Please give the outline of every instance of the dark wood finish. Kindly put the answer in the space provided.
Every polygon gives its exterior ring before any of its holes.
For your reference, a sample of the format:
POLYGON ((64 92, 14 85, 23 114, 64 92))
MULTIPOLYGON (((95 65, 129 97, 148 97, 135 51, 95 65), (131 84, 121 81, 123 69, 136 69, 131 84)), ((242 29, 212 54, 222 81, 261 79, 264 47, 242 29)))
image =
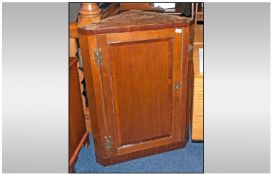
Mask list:
POLYGON ((81 147, 86 143, 88 144, 89 142, 88 137, 88 133, 85 126, 85 121, 84 114, 82 106, 82 102, 81 98, 80 89, 77 70, 77 58, 75 57, 70 57, 69 84, 69 168, 70 172, 74 172, 74 166, 77 159, 77 156, 79 152, 81 147))
POLYGON ((195 19, 195 24, 196 26, 198 21, 199 21, 203 22, 204 20, 204 4, 203 2, 201 3, 192 3, 192 18, 195 19))
POLYGON ((160 146, 154 146, 144 150, 145 151, 141 150, 135 151, 115 157, 105 158, 104 159, 97 156, 96 158, 97 162, 98 162, 103 165, 106 166, 126 161, 143 157, 161 153, 169 151, 178 149, 183 148, 186 146, 187 140, 186 141, 178 142, 164 145, 160 146))
POLYGON ((181 13, 177 7, 178 6, 176 5, 180 3, 175 3, 176 8, 166 9, 159 7, 154 7, 154 3, 120 3, 120 13, 130 10, 139 10, 155 12, 171 14, 172 15, 181 15, 181 13))
POLYGON ((188 54, 188 96, 187 108, 188 122, 187 120, 188 125, 187 126, 191 125, 192 121, 193 107, 193 100, 194 76, 194 68, 193 59, 194 43, 194 39, 195 25, 191 25, 189 28, 188 43, 189 41, 188 54))
MULTIPOLYGON (((130 10, 139 10, 155 12, 171 14, 172 15, 181 15, 181 13, 179 9, 177 8, 170 9, 166 9, 155 7, 154 8, 153 3, 126 3, 120 2, 122 3, 112 3, 106 8, 101 12, 100 19, 104 19, 130 10)), ((180 3, 175 3, 178 4, 180 3)))
POLYGON ((147 11, 160 12, 164 12, 164 9, 162 8, 155 7, 151 4, 153 3, 120 3, 120 12, 122 12, 130 10, 140 10, 147 11))
POLYGON ((116 15, 120 13, 120 3, 111 3, 111 5, 110 5, 105 9, 101 12, 100 17, 100 19, 104 19, 109 17, 112 16, 116 15))
POLYGON ((120 3, 120 8, 124 10, 133 10, 137 9, 144 10, 149 10, 155 8, 150 4, 152 3, 120 3))
POLYGON ((97 161, 103 165, 108 165, 140 157, 184 147, 188 141, 189 120, 190 116, 189 112, 191 95, 189 91, 192 76, 188 75, 190 70, 189 65, 192 59, 190 54, 193 46, 190 42, 189 33, 189 26, 194 23, 190 19, 150 12, 136 11, 130 11, 81 28, 79 34, 85 72, 88 97, 90 97, 90 111, 95 147, 97 161), (94 54, 94 50, 98 48, 102 50, 102 64, 98 63, 94 54), (105 146, 106 142, 105 137, 112 137, 112 147, 108 149, 105 146))
POLYGON ((204 19, 204 3, 196 3, 196 18, 195 16, 196 20, 195 18, 195 24, 197 24, 197 21, 203 21, 204 19))

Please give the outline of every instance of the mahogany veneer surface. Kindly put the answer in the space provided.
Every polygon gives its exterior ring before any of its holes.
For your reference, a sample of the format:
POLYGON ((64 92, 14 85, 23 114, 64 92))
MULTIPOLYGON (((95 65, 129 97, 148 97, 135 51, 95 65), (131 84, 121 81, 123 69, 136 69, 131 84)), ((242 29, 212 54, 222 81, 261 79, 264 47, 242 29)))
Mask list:
POLYGON ((90 98, 90 111, 96 156, 97 161, 103 165, 108 165, 140 157, 184 147, 187 142, 188 138, 189 121, 191 110, 191 102, 192 94, 190 89, 192 88, 192 59, 193 35, 192 26, 193 22, 189 19, 170 15, 132 10, 80 28, 79 31, 79 36, 83 59, 88 97, 90 98), (101 50, 99 57, 98 55, 97 48, 101 50), (189 37, 190 32, 192 36, 189 37))

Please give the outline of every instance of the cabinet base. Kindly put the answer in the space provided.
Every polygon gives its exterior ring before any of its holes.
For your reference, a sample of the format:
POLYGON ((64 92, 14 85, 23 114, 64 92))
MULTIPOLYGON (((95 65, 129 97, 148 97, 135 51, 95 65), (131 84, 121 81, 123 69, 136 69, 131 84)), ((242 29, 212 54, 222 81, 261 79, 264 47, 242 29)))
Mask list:
POLYGON ((123 155, 113 157, 109 158, 102 158, 96 157, 96 161, 100 164, 104 166, 107 166, 112 165, 118 163, 124 162, 126 161, 135 159, 143 157, 148 156, 165 152, 170 151, 181 148, 185 147, 188 141, 188 140, 185 141, 172 143, 167 145, 164 145, 157 147, 144 150, 133 152, 123 155))

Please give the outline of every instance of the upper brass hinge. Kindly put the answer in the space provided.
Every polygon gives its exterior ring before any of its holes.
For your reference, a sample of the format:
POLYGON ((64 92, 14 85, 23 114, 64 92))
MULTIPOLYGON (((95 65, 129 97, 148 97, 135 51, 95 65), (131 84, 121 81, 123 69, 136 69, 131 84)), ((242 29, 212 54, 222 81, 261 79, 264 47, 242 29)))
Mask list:
POLYGON ((107 149, 107 150, 112 148, 112 140, 111 136, 106 136, 104 137, 105 139, 105 145, 104 143, 105 149, 107 149))
POLYGON ((98 49, 94 49, 94 54, 96 63, 100 65, 101 63, 102 65, 102 52, 101 48, 96 48, 98 49))

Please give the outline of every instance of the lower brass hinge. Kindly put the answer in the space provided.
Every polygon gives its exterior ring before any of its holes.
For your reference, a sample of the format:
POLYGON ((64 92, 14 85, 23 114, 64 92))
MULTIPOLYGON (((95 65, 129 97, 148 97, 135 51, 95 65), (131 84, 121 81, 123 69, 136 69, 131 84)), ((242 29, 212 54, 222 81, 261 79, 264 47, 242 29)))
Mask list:
POLYGON ((97 48, 99 49, 94 49, 94 54, 96 63, 100 65, 101 63, 102 65, 102 52, 101 48, 97 48))
POLYGON ((105 142, 104 146, 106 150, 107 148, 107 150, 112 148, 112 140, 111 136, 106 137, 108 136, 103 137, 105 138, 105 142))

